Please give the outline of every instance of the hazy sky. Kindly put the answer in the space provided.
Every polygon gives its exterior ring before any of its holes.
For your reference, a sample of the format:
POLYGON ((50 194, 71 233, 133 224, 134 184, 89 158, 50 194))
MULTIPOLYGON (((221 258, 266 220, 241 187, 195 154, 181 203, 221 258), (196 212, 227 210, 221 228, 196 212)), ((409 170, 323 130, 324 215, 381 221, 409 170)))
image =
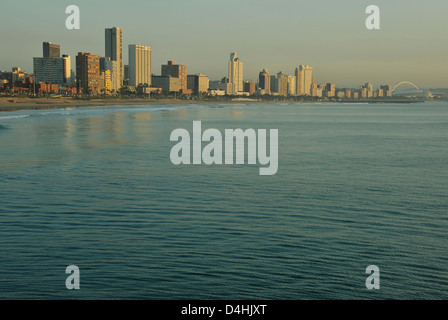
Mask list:
POLYGON ((294 74, 295 67, 300 64, 312 65, 316 83, 332 82, 340 86, 355 86, 369 81, 376 85, 388 83, 393 84, 404 80, 413 82, 422 87, 448 87, 448 0, 417 1, 413 0, 307 0, 125 0, 70 0, 30 0, 10 1, 2 0, 0 7, 0 69, 8 70, 17 65, 32 74, 32 57, 42 56, 42 42, 48 41, 61 45, 61 53, 72 55, 72 69, 77 52, 84 51, 104 56, 104 28, 118 26, 123 29, 123 44, 124 64, 127 64, 128 44, 150 45, 152 49, 152 73, 161 74, 160 65, 172 60, 188 66, 188 73, 204 73, 214 80, 227 75, 229 54, 235 50, 244 64, 244 80, 257 80, 259 71, 266 67, 271 74, 281 71, 287 74, 294 74), (81 12, 81 30, 67 30, 65 26, 65 8, 72 4, 78 5, 81 12), (372 4, 379 6, 381 13, 381 30, 370 31, 365 28, 366 7, 372 4))

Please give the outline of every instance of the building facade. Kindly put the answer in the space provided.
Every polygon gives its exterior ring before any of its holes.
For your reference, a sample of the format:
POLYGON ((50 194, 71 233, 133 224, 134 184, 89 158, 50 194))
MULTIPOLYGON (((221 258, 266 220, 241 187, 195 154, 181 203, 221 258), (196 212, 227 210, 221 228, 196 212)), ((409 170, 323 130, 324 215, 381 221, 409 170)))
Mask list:
POLYGON ((63 62, 63 74, 64 84, 71 84, 71 57, 68 55, 64 55, 62 56, 63 62))
POLYGON ((194 94, 204 94, 208 93, 209 86, 210 82, 208 77, 206 75, 202 74, 197 74, 195 75, 188 75, 187 78, 187 88, 193 91, 194 94))
POLYGON ((336 93, 335 86, 335 84, 329 83, 327 83, 325 87, 326 97, 331 98, 331 97, 335 97, 336 93))
POLYGON ((53 44, 50 42, 44 42, 43 45, 43 57, 46 58, 60 58, 60 46, 55 44, 53 44))
POLYGON ((264 90, 264 94, 270 94, 270 77, 267 69, 262 69, 264 70, 259 73, 259 88, 262 90, 264 90))
POLYGON ((109 57, 111 61, 116 61, 118 69, 116 74, 114 75, 115 79, 115 85, 118 85, 118 89, 122 88, 123 82, 123 68, 122 45, 122 29, 118 27, 111 28, 105 28, 105 57, 109 57))
POLYGON ((285 75, 281 72, 280 71, 277 75, 277 91, 280 96, 287 96, 288 94, 288 79, 286 75, 285 75))
POLYGON ((229 69, 228 76, 229 82, 231 85, 231 93, 229 94, 236 95, 240 92, 244 92, 243 83, 243 64, 237 56, 235 52, 230 54, 229 69))
POLYGON ((249 95, 251 95, 255 94, 256 89, 256 85, 255 82, 249 81, 244 81, 243 84, 244 92, 249 93, 249 95))
POLYGON ((162 72, 162 76, 170 76, 176 78, 178 78, 180 82, 180 90, 187 90, 187 66, 185 65, 178 64, 174 64, 174 61, 168 61, 167 65, 162 65, 161 72, 162 72))
POLYGON ((299 65, 301 66, 297 67, 295 73, 296 77, 297 87, 296 94, 300 96, 303 95, 311 95, 311 86, 313 82, 312 69, 313 68, 307 65, 299 65))
POLYGON ((181 86, 180 79, 177 77, 168 76, 160 75, 152 75, 152 87, 159 88, 161 88, 163 93, 178 92, 181 90, 181 86))
POLYGON ((147 46, 139 45, 129 45, 129 54, 128 77, 129 77, 128 84, 131 86, 137 86, 141 84, 144 85, 151 86, 151 47, 147 46))
POLYGON ((101 57, 100 60, 100 72, 102 72, 106 70, 110 70, 111 84, 111 92, 117 93, 121 87, 119 77, 119 73, 118 62, 116 61, 111 60, 110 57, 101 57))
POLYGON ((296 94, 297 87, 296 82, 296 77, 294 76, 289 75, 288 78, 288 88, 287 92, 288 96, 295 96, 296 94))
POLYGON ((278 85, 277 76, 275 75, 271 75, 270 78, 270 93, 274 95, 278 95, 278 85))
POLYGON ((33 71, 36 82, 39 82, 53 84, 58 84, 62 85, 64 82, 64 62, 63 58, 49 58, 33 57, 33 71))
POLYGON ((100 57, 92 54, 83 52, 79 52, 76 58, 76 69, 77 81, 78 89, 82 89, 84 94, 98 94, 100 91, 100 57))
POLYGON ((111 74, 110 70, 106 70, 108 69, 105 70, 100 72, 100 85, 99 87, 100 93, 105 94, 107 95, 111 93, 111 74))

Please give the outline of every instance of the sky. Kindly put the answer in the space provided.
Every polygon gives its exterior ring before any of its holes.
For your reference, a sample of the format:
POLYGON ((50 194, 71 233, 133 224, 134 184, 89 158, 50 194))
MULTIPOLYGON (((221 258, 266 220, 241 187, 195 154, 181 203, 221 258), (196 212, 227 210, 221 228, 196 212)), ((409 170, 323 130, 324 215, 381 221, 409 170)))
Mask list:
POLYGON ((401 81, 410 81, 423 88, 448 87, 448 0, 338 0, 269 0, 89 0, 30 0, 10 1, 2 0, 0 7, 0 70, 9 70, 13 67, 20 67, 26 72, 32 73, 32 57, 42 57, 42 42, 50 41, 61 46, 61 54, 72 55, 72 68, 75 69, 75 57, 79 51, 89 52, 100 56, 105 56, 104 29, 115 26, 123 28, 123 63, 128 64, 128 44, 150 45, 152 52, 152 73, 161 74, 161 65, 171 60, 188 66, 188 74, 205 73, 212 81, 227 76, 230 53, 235 51, 244 64, 244 79, 256 81, 261 70, 266 67, 270 74, 282 73, 293 75, 296 67, 302 64, 311 65, 316 83, 335 83, 339 87, 356 87, 368 81, 376 86, 383 84, 395 84, 401 81), (67 15, 64 10, 70 5, 77 5, 80 9, 81 24, 79 30, 68 30, 65 26, 67 15), (365 27, 366 7, 373 4, 380 8, 380 30, 369 30, 365 27))

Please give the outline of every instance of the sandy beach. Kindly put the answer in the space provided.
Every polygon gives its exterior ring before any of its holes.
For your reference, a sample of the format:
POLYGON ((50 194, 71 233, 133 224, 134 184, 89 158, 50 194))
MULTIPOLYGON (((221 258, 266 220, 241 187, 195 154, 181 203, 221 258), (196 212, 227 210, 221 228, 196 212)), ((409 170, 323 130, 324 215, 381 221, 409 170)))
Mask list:
MULTIPOLYGON (((6 97, 0 97, 0 111, 36 110, 37 109, 55 109, 69 107, 105 106, 124 105, 142 105, 165 104, 207 104, 216 102, 219 103, 237 103, 242 101, 220 100, 191 100, 169 99, 128 98, 106 99, 73 99, 69 97, 49 98, 6 97)), ((253 102, 259 102, 254 100, 253 102)))

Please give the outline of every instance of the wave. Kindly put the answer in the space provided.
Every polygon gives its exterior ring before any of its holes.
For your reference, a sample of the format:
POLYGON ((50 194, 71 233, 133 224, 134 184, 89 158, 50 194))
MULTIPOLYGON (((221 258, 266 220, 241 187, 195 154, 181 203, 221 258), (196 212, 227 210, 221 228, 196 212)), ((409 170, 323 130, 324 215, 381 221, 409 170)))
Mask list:
POLYGON ((31 115, 16 115, 14 116, 0 116, 0 120, 4 120, 17 119, 28 117, 31 115))

